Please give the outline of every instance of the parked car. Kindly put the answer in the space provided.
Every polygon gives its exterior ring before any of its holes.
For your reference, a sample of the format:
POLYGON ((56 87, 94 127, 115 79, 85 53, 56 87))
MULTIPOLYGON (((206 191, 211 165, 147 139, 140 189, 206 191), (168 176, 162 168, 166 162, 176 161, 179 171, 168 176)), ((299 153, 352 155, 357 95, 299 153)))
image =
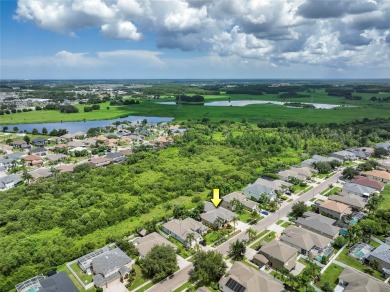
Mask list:
POLYGON ((262 213, 261 214, 265 215, 269 215, 269 212, 264 210, 260 212, 262 213))

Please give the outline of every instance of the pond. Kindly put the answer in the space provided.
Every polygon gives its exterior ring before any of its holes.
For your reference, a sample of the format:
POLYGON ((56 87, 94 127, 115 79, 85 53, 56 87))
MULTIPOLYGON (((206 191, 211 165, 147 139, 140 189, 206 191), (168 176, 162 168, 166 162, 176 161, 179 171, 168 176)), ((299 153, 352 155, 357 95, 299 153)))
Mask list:
POLYGON ((74 133, 80 131, 87 132, 89 128, 98 127, 103 127, 118 121, 128 121, 134 124, 139 123, 145 119, 150 123, 170 122, 174 119, 170 117, 156 117, 134 116, 127 116, 129 117, 106 120, 83 121, 75 122, 66 122, 46 123, 24 124, 16 124, 2 125, 4 126, 8 126, 10 131, 12 131, 13 127, 18 127, 18 131, 24 131, 31 132, 34 128, 41 132, 44 126, 49 132, 55 129, 66 129, 70 133, 74 133))
MULTIPOLYGON (((203 105, 206 106, 240 106, 238 107, 254 104, 269 104, 282 105, 284 106, 286 102, 277 101, 259 100, 241 100, 237 101, 218 101, 208 102, 203 105)), ((339 105, 335 104, 331 104, 309 103, 304 103, 302 102, 301 104, 309 105, 313 105, 316 109, 331 109, 341 106, 339 105)), ((158 104, 172 105, 176 105, 176 102, 158 102, 158 104)))

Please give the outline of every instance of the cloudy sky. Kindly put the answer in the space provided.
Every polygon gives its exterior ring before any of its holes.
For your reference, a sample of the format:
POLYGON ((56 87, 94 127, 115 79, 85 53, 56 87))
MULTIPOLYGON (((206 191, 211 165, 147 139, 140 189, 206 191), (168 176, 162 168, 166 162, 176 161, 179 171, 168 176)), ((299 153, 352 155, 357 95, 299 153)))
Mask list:
POLYGON ((390 78, 390 0, 168 0, 23 0, 13 1, 1 0, 1 59, 0 78, 56 79, 83 78, 299 78, 390 78))

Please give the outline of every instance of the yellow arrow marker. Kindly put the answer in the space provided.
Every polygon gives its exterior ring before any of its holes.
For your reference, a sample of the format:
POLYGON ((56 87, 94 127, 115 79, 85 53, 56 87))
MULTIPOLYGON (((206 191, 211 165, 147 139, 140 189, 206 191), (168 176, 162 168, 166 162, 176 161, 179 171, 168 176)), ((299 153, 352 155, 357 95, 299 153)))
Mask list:
POLYGON ((222 199, 220 199, 219 194, 219 189, 213 189, 213 199, 211 199, 211 200, 215 207, 219 207, 217 206, 221 203, 222 199))

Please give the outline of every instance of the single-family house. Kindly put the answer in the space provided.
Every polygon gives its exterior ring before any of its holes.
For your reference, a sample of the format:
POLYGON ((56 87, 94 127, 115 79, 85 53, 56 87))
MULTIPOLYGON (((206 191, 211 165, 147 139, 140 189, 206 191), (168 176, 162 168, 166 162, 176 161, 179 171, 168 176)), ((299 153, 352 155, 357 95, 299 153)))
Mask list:
POLYGON ((27 142, 23 140, 19 140, 17 141, 12 142, 12 145, 14 149, 26 149, 32 147, 26 143, 27 142))
POLYGON ((285 268, 289 271, 293 270, 295 267, 297 259, 297 250, 294 248, 280 241, 274 239, 270 243, 265 242, 261 247, 256 255, 254 256, 252 261, 256 264, 260 266, 267 265, 275 269, 285 268), (264 262, 264 258, 267 260, 264 262))
POLYGON ((295 226, 288 226, 282 233, 280 240, 285 243, 297 249, 300 253, 304 255, 308 255, 312 249, 320 250, 328 248, 330 244, 331 240, 330 238, 323 236, 313 232, 306 229, 295 226))
POLYGON ((5 171, 9 169, 9 167, 11 167, 14 161, 11 159, 0 157, 0 171, 5 171))
POLYGON ((366 160, 367 159, 372 155, 368 152, 364 150, 366 149, 356 148, 351 148, 346 150, 354 154, 357 158, 366 160))
POLYGON ((329 238, 334 239, 339 235, 340 227, 335 226, 336 220, 311 212, 304 212, 303 217, 299 217, 295 222, 296 226, 304 228, 308 230, 329 238))
POLYGON ((376 170, 373 170, 369 171, 363 172, 363 175, 367 177, 381 182, 388 183, 390 182, 390 173, 385 171, 376 170))
POLYGON ((139 252, 141 259, 145 257, 154 246, 159 245, 167 245, 171 246, 176 249, 176 245, 175 245, 157 232, 153 232, 143 237, 139 238, 135 241, 135 245, 139 252))
POLYGON ((347 205, 353 208, 353 209, 357 209, 361 211, 364 210, 367 203, 367 200, 366 200, 361 197, 356 196, 343 193, 339 194, 341 195, 332 195, 328 197, 328 199, 334 201, 342 203, 347 205))
POLYGON ((340 288, 336 291, 351 292, 358 292, 362 291, 377 292, 389 292, 390 290, 389 285, 382 282, 361 272, 359 272, 355 269, 353 270, 347 267, 342 272, 339 276, 339 280, 337 288, 340 288))
POLYGON ((22 157, 26 155, 26 153, 24 152, 15 152, 13 153, 8 154, 7 153, 6 158, 13 160, 11 161, 17 161, 15 162, 21 161, 22 157))
POLYGON ((95 140, 99 142, 104 142, 108 141, 108 138, 102 135, 100 135, 96 137, 95 140))
POLYGON ((278 191, 279 192, 283 193, 287 190, 293 186, 294 185, 290 183, 282 180, 276 179, 275 180, 266 178, 258 178, 255 182, 254 184, 257 184, 271 188, 276 192, 278 191))
POLYGON ((22 182, 23 181, 20 176, 15 174, 11 174, 0 178, 0 191, 8 190, 9 189, 22 182))
POLYGON ((323 214, 335 219, 339 220, 345 215, 353 214, 351 209, 348 205, 338 202, 330 200, 328 200, 318 205, 318 209, 320 214, 323 214))
POLYGON ((383 169, 384 170, 389 172, 390 170, 390 159, 380 159, 382 160, 377 160, 379 168, 383 169))
POLYGON ((91 262, 93 274, 94 274, 93 279, 95 286, 100 287, 104 286, 113 281, 119 279, 124 279, 128 277, 128 274, 131 269, 131 265, 132 259, 127 255, 119 248, 115 248, 107 252, 102 254, 98 256, 93 258, 91 262))
POLYGON ((68 156, 64 154, 59 153, 61 154, 49 154, 45 157, 51 162, 57 162, 62 160, 66 158, 68 156))
POLYGON ((335 157, 326 157, 319 155, 313 155, 313 157, 309 159, 305 160, 302 163, 301 161, 301 166, 307 167, 311 168, 315 163, 320 162, 326 162, 337 161, 341 163, 343 162, 343 160, 335 157))
POLYGON ((73 134, 72 134, 66 133, 68 134, 65 134, 59 137, 64 141, 70 141, 74 139, 75 138, 73 134))
POLYGON ((74 133, 73 132, 73 136, 77 139, 83 139, 87 137, 87 133, 82 131, 79 131, 74 133))
POLYGON ((24 162, 26 164, 30 166, 42 165, 43 163, 43 161, 41 157, 36 155, 27 155, 22 158, 22 159, 24 162))
POLYGON ((95 157, 97 158, 93 158, 88 162, 91 166, 96 167, 100 167, 109 165, 112 161, 112 159, 107 157, 95 157))
POLYGON ((34 180, 36 180, 42 178, 46 178, 51 176, 54 174, 49 170, 51 169, 45 168, 40 168, 30 172, 30 174, 34 180))
POLYGON ((31 144, 37 147, 41 147, 45 146, 48 142, 48 140, 44 138, 40 137, 36 138, 31 141, 31 144))
POLYGON ((113 164, 114 163, 118 163, 122 162, 126 160, 126 156, 123 154, 119 152, 110 152, 106 154, 106 157, 112 159, 113 164))
POLYGON ((74 140, 70 141, 67 143, 68 147, 72 149, 72 148, 85 147, 85 145, 83 141, 77 140, 74 140))
POLYGON ((313 176, 318 173, 318 171, 314 169, 309 167, 299 166, 293 166, 289 169, 297 173, 306 177, 307 180, 313 176))
POLYGON ((15 287, 17 292, 37 291, 42 292, 77 292, 79 291, 67 274, 64 272, 60 272, 55 274, 48 277, 44 277, 43 275, 39 275, 16 285, 15 287))
POLYGON ((356 184, 372 188, 378 191, 383 191, 384 187, 384 184, 376 180, 368 178, 369 177, 358 177, 356 178, 351 180, 350 182, 356 184))
POLYGON ((382 272, 385 276, 387 279, 390 275, 390 245, 383 243, 373 251, 369 254, 368 259, 369 262, 376 261, 378 262, 378 270, 382 272))
POLYGON ((300 174, 290 169, 286 169, 288 170, 284 170, 277 173, 278 177, 282 180, 287 182, 291 179, 293 178, 298 180, 300 181, 304 181, 306 180, 306 176, 300 174))
POLYGON ((235 213, 229 210, 222 207, 220 207, 216 208, 213 204, 207 201, 205 204, 204 209, 204 213, 200 214, 200 215, 202 222, 209 226, 216 227, 220 228, 223 225, 230 223, 232 219, 236 216, 235 213), (218 227, 216 224, 218 223, 218 227))
POLYGON ((133 153, 132 149, 125 149, 118 152, 125 156, 127 156, 133 153))
POLYGON ((390 142, 388 141, 386 142, 376 144, 376 146, 374 147, 378 148, 382 148, 386 150, 390 150, 390 142))
POLYGON ((363 185, 350 182, 346 183, 345 183, 342 189, 342 192, 347 194, 356 195, 364 198, 368 198, 372 195, 379 192, 376 189, 366 186, 363 185))
POLYGON ((343 151, 339 151, 331 153, 330 152, 330 156, 344 161, 354 161, 358 159, 356 155, 355 154, 351 152, 346 150, 341 150, 343 151))
POLYGON ((42 147, 37 147, 39 148, 34 148, 30 149, 29 153, 33 155, 46 156, 48 151, 46 148, 42 147))
POLYGON ((248 199, 252 199, 253 198, 256 200, 258 200, 262 194, 265 194, 268 198, 272 200, 276 198, 276 193, 274 189, 269 187, 258 184, 252 184, 243 189, 243 193, 248 199))
POLYGON ((271 276, 266 272, 260 271, 246 265, 239 261, 236 261, 232 266, 228 272, 227 275, 222 277, 219 282, 219 290, 223 292, 276 292, 280 292, 284 291, 284 287, 283 283, 271 276))
POLYGON ((69 164, 67 165, 64 164, 60 165, 56 168, 61 172, 59 173, 69 172, 73 172, 74 170, 75 165, 73 164, 69 164))
POLYGON ((229 194, 222 197, 222 202, 221 200, 220 206, 232 211, 235 211, 236 205, 235 207, 234 202, 238 202, 242 204, 244 208, 248 210, 249 211, 253 211, 257 209, 258 203, 255 202, 249 199, 240 192, 233 192, 229 194))
POLYGON ((202 235, 207 232, 208 228, 200 222, 197 221, 191 218, 187 218, 183 220, 178 219, 174 219, 162 225, 162 230, 179 241, 185 245, 188 245, 187 239, 187 235, 191 233, 194 235, 194 242, 198 243, 203 240, 202 235))

